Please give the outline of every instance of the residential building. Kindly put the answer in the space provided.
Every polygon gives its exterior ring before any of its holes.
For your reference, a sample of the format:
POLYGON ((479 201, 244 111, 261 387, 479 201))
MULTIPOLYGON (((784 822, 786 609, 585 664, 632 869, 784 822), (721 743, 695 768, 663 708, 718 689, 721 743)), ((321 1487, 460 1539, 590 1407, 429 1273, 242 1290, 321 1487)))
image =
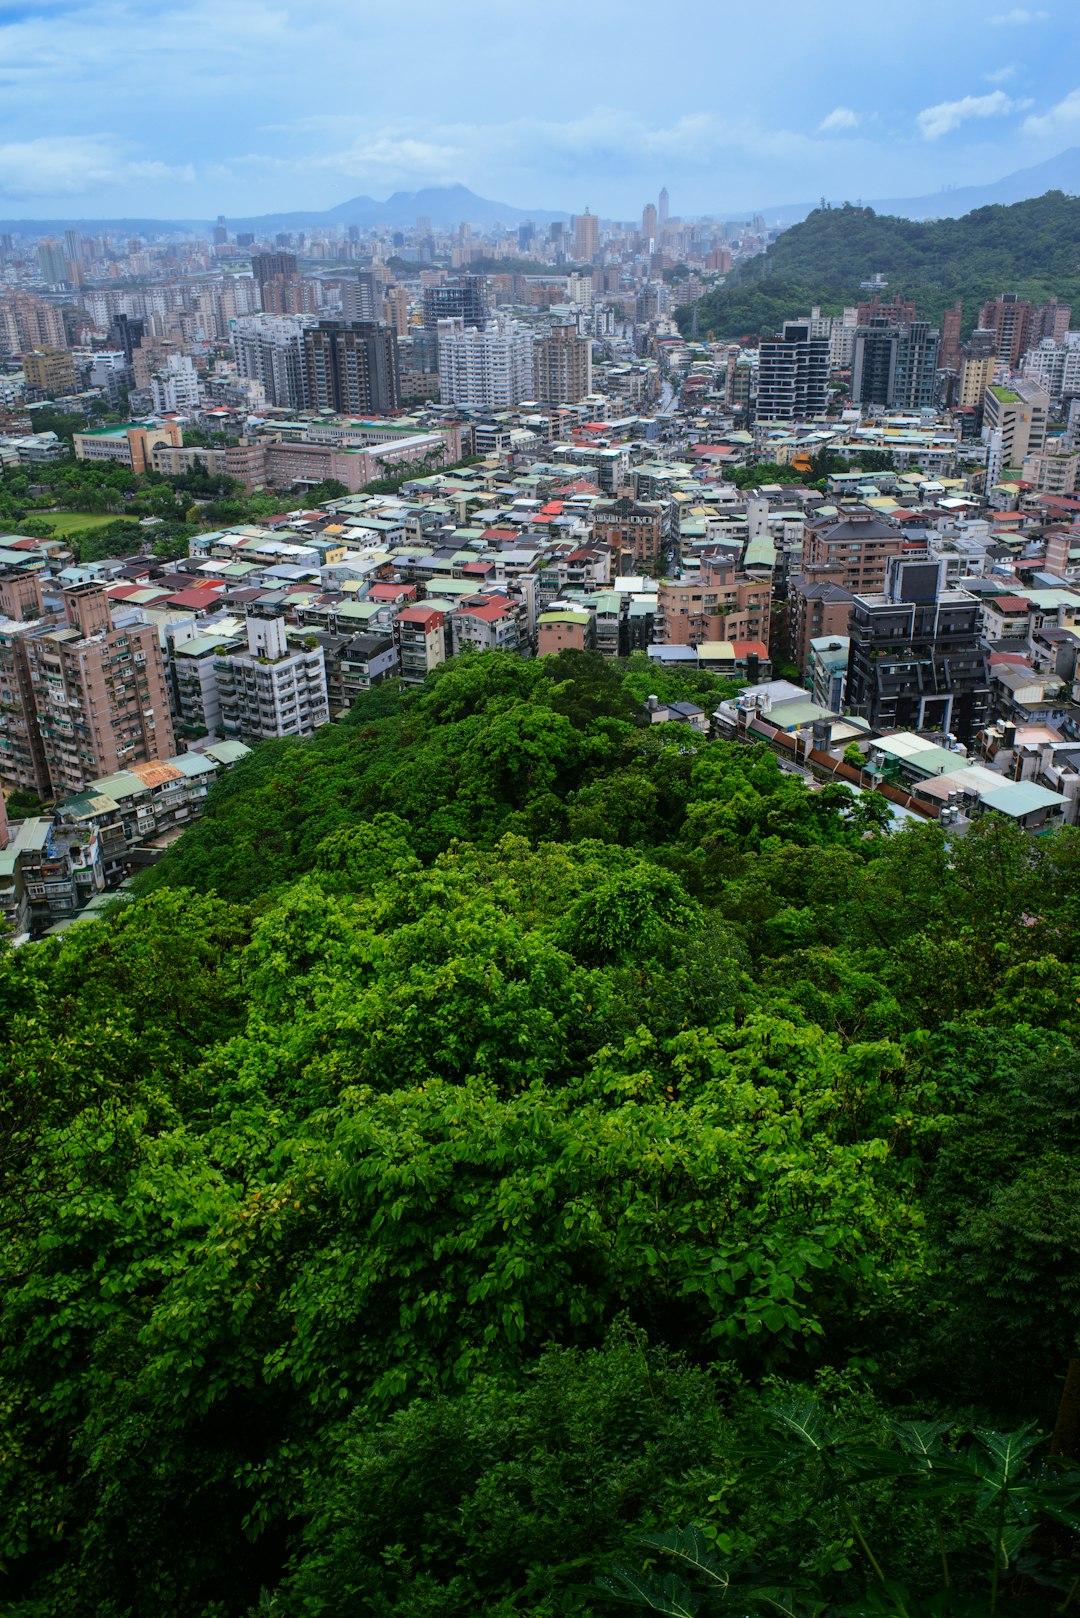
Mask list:
POLYGON ((876 316, 856 330, 852 363, 851 396, 853 404, 906 409, 932 408, 935 400, 939 334, 928 322, 914 320, 894 325, 882 316, 876 316))
POLYGON ((467 275, 455 280, 436 286, 425 287, 423 295, 423 325, 428 332, 437 333, 440 321, 447 319, 460 319, 465 326, 483 327, 491 312, 486 278, 478 275, 467 275))
POLYGON ((824 413, 828 400, 829 358, 829 340, 810 336, 810 321, 787 321, 780 340, 761 342, 759 349, 757 416, 760 421, 786 421, 807 420, 824 413))
POLYGON ((195 736, 224 734, 217 671, 217 660, 225 651, 238 651, 242 649, 240 640, 230 635, 220 635, 211 629, 206 633, 193 636, 185 641, 170 641, 170 667, 173 710, 177 729, 195 736))
POLYGON ((227 737, 238 736, 249 741, 308 735, 330 720, 323 650, 319 647, 290 652, 284 619, 278 615, 260 616, 253 613, 247 620, 247 650, 217 656, 215 667, 221 710, 221 727, 227 737))
POLYGON ((304 324, 299 318, 268 315, 238 317, 232 324, 231 339, 238 375, 257 381, 262 386, 267 404, 279 408, 304 409, 310 406, 304 344, 304 324))
POLYGON ((822 641, 829 643, 842 638, 846 643, 853 597, 851 591, 827 579, 796 575, 788 580, 787 625, 789 658, 800 671, 805 671, 809 679, 812 672, 812 647, 822 641))
POLYGON ((260 307, 264 312, 281 315, 303 314, 309 300, 305 299, 304 283, 299 273, 297 256, 287 251, 254 253, 251 260, 253 276, 259 289, 260 307))
POLYGON ((448 655, 446 626, 447 612, 442 609, 426 603, 405 608, 396 615, 395 628, 398 637, 402 681, 407 684, 422 683, 428 673, 445 661, 448 655))
POLYGON ((983 437, 988 447, 987 475, 986 484, 988 490, 1011 469, 1019 470, 1028 456, 1041 454, 1045 445, 1050 406, 1049 395, 1034 383, 1019 379, 1011 386, 993 385, 986 389, 983 404, 983 437))
POLYGON ((535 399, 547 409, 576 403, 592 393, 592 339, 578 335, 575 325, 567 323, 553 326, 535 344, 533 358, 535 399))
POLYGON ((596 644, 596 625, 595 614, 587 609, 575 607, 564 607, 556 605, 539 615, 538 622, 538 656, 556 655, 565 650, 578 650, 582 651, 594 649, 596 644))
POLYGON ((959 408, 981 410, 986 389, 992 384, 997 363, 996 334, 989 329, 976 328, 963 352, 960 370, 959 408))
POLYGON ((47 349, 34 351, 23 356, 23 371, 27 387, 39 394, 53 398, 74 392, 75 386, 74 364, 71 353, 65 350, 47 349))
POLYGON ((497 316, 482 329, 466 326, 460 318, 441 320, 438 329, 440 402, 477 410, 507 410, 534 396, 534 339, 531 329, 509 318, 497 316))
POLYGON ((173 353, 167 356, 164 369, 155 373, 151 379, 151 390, 155 413, 159 415, 172 414, 193 414, 198 411, 201 397, 199 380, 193 359, 189 356, 173 353))
POLYGON ((398 340, 389 326, 367 322, 321 321, 304 331, 304 340, 308 396, 311 409, 340 413, 378 416, 392 413, 400 407, 398 340))
POLYGON ((595 505, 592 516, 593 536, 596 542, 609 545, 614 552, 628 553, 635 571, 656 573, 661 559, 665 524, 665 509, 661 502, 638 502, 628 495, 620 495, 613 502, 595 505))
POLYGON ((1017 369, 1023 355, 1031 345, 1033 309, 1029 301, 1020 299, 1016 294, 1004 294, 997 299, 986 302, 980 309, 978 326, 993 331, 995 338, 995 348, 1002 361, 1011 369, 1017 369))
POLYGON ((574 257, 576 261, 591 263, 599 256, 599 220, 586 208, 583 215, 575 216, 573 223, 574 257))
POLYGON ((34 349, 63 348, 67 343, 63 317, 59 309, 41 297, 20 291, 8 291, 0 295, 0 353, 23 354, 34 349))
POLYGON ((902 729, 939 731, 967 743, 989 720, 990 686, 985 650, 980 639, 980 603, 968 590, 942 588, 942 564, 925 556, 893 558, 883 592, 856 594, 851 608, 849 661, 846 694, 849 710, 866 718, 872 730, 880 732, 902 729))
MULTIPOLYGON (((157 629, 135 621, 113 627, 108 594, 103 584, 68 585, 62 592, 64 621, 42 617, 0 622, 0 699, 4 719, 0 741, 0 776, 11 785, 29 786, 46 798, 82 790, 93 777, 173 752, 174 742, 166 682, 157 629)), ((32 602, 22 591, 22 611, 38 614, 40 595, 32 602)), ((10 590, 1 597, 11 602, 10 590)))
POLYGON ((772 593, 771 579, 737 573, 733 557, 703 559, 698 578, 686 577, 673 581, 662 579, 657 582, 656 642, 663 645, 698 646, 705 642, 760 641, 768 647, 772 593))
POLYGON ((38 243, 37 253, 42 279, 50 285, 59 288, 66 287, 69 283, 68 266, 63 247, 52 238, 45 238, 38 243))
POLYGON ((459 655, 467 646, 479 651, 495 650, 525 654, 532 650, 526 605, 523 599, 500 593, 462 598, 450 617, 453 655, 459 655))
MULTIPOLYGON (((800 573, 808 580, 826 580, 850 591, 866 593, 883 590, 889 558, 905 550, 906 542, 901 530, 865 506, 840 506, 838 514, 809 519, 804 523, 800 573)), ((818 633, 830 633, 825 628, 818 633)))

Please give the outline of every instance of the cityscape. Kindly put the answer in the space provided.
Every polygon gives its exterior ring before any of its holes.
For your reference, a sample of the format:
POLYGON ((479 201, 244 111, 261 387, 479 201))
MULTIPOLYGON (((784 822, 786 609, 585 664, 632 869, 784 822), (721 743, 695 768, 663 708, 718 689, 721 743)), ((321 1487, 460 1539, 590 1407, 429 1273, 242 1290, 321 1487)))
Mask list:
POLYGON ((713 19, 678 1, 666 14, 443 12, 185 1, 169 14, 43 1, 0 9, 0 1490, 0 1613, 16 1618, 504 1618, 1064 1618, 1080 1611, 1080 116, 1072 16, 1017 7, 973 18, 945 8, 713 19))

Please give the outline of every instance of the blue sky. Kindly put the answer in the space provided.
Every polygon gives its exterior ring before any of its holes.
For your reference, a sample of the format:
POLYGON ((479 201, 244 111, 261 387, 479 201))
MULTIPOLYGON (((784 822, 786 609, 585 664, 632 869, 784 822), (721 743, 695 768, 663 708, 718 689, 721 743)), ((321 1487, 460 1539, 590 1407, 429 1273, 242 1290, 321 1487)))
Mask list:
POLYGON ((1008 0, 918 0, 883 8, 836 0, 829 7, 785 0, 760 7, 718 1, 551 0, 528 6, 468 0, 178 0, 160 7, 131 0, 0 0, 0 217, 110 216, 198 217, 329 206, 350 197, 459 181, 481 194, 526 207, 583 209, 627 219, 666 181, 674 214, 720 213, 803 200, 915 195, 996 178, 1080 143, 1080 14, 1074 0, 1047 0, 1046 8, 1013 7, 1008 0))

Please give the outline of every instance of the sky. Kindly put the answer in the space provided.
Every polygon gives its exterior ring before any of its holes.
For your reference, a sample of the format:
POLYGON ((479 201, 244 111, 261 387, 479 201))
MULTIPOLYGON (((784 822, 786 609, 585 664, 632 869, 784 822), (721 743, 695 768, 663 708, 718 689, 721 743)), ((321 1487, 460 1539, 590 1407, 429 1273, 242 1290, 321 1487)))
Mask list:
POLYGON ((678 0, 642 5, 622 0, 549 0, 534 6, 467 0, 177 0, 161 7, 131 0, 0 0, 0 218, 144 217, 197 219, 329 207, 348 198, 457 182, 503 203, 629 219, 666 183, 674 216, 729 215, 826 196, 835 201, 931 194, 943 187, 992 181, 1080 143, 1080 10, 1073 0, 1047 0, 1047 9, 1010 6, 1007 0, 915 0, 876 9, 859 0, 773 0, 769 6, 678 0))

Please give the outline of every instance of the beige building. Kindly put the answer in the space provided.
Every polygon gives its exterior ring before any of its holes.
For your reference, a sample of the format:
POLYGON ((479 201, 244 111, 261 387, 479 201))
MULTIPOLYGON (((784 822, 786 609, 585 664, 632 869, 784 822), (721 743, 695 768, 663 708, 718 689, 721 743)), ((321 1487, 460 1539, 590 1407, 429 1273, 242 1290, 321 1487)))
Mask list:
POLYGON ((1010 469, 1019 469, 1027 457, 1041 455, 1045 447, 1050 405, 1049 395, 1035 384, 1020 380, 1009 386, 990 385, 984 396, 983 437, 988 446, 987 481, 988 489, 1010 469))
POLYGON ((889 558, 902 552, 906 543, 900 529, 885 521, 865 506, 840 507, 837 515, 811 520, 804 525, 801 565, 801 575, 809 581, 828 581, 854 593, 864 594, 881 591, 884 587, 889 558))
POLYGON ((75 383, 74 365, 71 353, 61 349, 36 350, 23 357, 23 370, 27 386, 40 392, 53 396, 70 394, 74 391, 75 383))
POLYGON ((178 422, 157 423, 149 421, 124 423, 114 426, 74 433, 72 439, 75 455, 78 460, 112 462, 129 467, 134 473, 144 473, 151 465, 151 453, 157 444, 182 446, 182 429, 178 422))
POLYGON ((996 355, 992 353, 983 357, 964 356, 961 364, 958 405, 962 408, 980 408, 986 389, 992 384, 997 360, 996 355))
POLYGON ((573 223, 574 259, 579 262, 592 262, 599 254, 599 220, 586 208, 583 215, 575 216, 573 223))
POLYGON ((577 403, 592 393, 592 344, 589 338, 579 336, 573 324, 553 326, 535 345, 533 358, 534 388, 537 400, 547 408, 577 403))

